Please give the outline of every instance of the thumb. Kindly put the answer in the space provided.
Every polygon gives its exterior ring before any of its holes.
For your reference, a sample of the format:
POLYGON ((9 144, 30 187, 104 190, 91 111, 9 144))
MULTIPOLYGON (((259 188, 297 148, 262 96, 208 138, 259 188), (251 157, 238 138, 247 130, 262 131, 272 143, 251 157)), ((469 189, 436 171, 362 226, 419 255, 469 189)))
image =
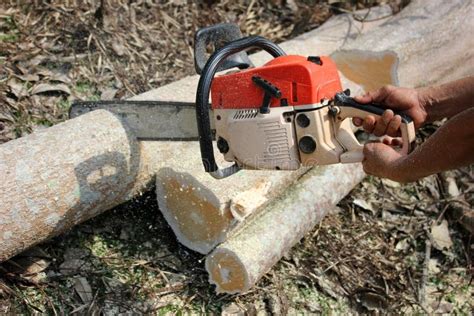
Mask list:
POLYGON ((392 91, 393 91, 394 87, 390 85, 386 85, 379 89, 372 91, 368 92, 364 95, 355 97, 355 100, 361 103, 368 103, 372 102, 381 103, 387 98, 392 91))
POLYGON ((368 161, 379 160, 382 158, 384 150, 385 150, 390 147, 389 146, 383 143, 377 142, 369 142, 364 145, 363 151, 364 157, 364 161, 368 161))
POLYGON ((357 96, 354 97, 354 100, 360 103, 368 103, 372 102, 372 97, 369 92, 366 92, 365 94, 357 96))

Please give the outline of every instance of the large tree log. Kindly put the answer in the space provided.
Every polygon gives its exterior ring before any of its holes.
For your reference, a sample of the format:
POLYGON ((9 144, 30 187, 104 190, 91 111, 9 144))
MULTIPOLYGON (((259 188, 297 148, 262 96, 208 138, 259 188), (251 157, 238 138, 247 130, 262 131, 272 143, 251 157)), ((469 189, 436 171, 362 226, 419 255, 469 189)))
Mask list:
MULTIPOLYGON (((188 247, 202 253, 207 253, 231 234, 233 229, 237 228, 247 216, 281 194, 307 170, 303 169, 293 172, 255 171, 242 171, 237 175, 221 180, 215 180, 202 171, 202 165, 199 151, 183 151, 179 156, 179 163, 171 163, 157 174, 156 185, 158 203, 161 211, 175 233, 179 241, 188 247)), ((351 36, 356 36, 382 23, 381 19, 362 28, 362 24, 349 15, 342 15, 333 18, 316 30, 284 43, 280 46, 289 54, 314 55, 329 54, 341 46, 351 36)), ((140 95, 137 99, 155 99, 174 93, 176 100, 188 99, 193 100, 198 80, 197 76, 182 79, 174 86, 170 86, 140 95)), ((385 75, 386 83, 396 83, 396 78, 393 69, 396 64, 396 59, 391 63, 387 63, 385 75)), ((389 7, 380 7, 371 11, 370 18, 385 16, 390 12, 389 7)), ((265 52, 250 56, 254 63, 258 65, 271 58, 265 52)), ((345 81, 345 87, 360 92, 360 85, 345 81)), ((352 172, 350 168, 339 166, 348 172, 352 172)))
MULTIPOLYGON (((349 166, 333 166, 328 168, 315 168, 309 172, 291 188, 287 190, 281 199, 275 199, 253 218, 249 219, 241 229, 216 248, 206 259, 206 268, 210 276, 210 282, 216 285, 217 292, 238 293, 246 291, 281 258, 281 256, 318 222, 322 219, 328 210, 347 193, 346 189, 355 184, 362 176, 349 166)), ((412 86, 422 85, 427 82, 437 83, 466 74, 472 74, 474 70, 473 45, 473 38, 468 30, 474 30, 473 7, 470 1, 415 1, 391 21, 346 44, 349 50, 336 53, 333 58, 345 61, 352 60, 358 63, 346 63, 345 74, 361 84, 370 82, 364 75, 364 54, 359 49, 379 51, 393 50, 401 57, 400 78, 403 85, 412 86), (451 47, 456 47, 456 52, 451 47)), ((367 54, 366 66, 384 67, 385 61, 372 54, 367 54)), ((378 69, 369 69, 377 77, 378 69)))
POLYGON ((74 225, 94 216, 103 211, 125 201, 137 192, 152 177, 142 168, 146 165, 140 156, 140 145, 118 118, 106 111, 98 111, 67 122, 7 143, 0 146, 0 174, 2 178, 0 185, 0 262, 34 244, 60 233, 74 225))

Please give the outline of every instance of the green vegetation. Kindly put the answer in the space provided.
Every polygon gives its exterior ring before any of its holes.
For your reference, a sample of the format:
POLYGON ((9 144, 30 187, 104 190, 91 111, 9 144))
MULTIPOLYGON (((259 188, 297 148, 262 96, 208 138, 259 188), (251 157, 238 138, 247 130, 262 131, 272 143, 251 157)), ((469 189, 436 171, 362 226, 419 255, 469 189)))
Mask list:
POLYGON ((13 17, 11 16, 5 16, 4 19, 3 25, 0 29, 0 42, 8 42, 12 43, 17 41, 19 38, 19 32, 17 26, 13 17))
POLYGON ((13 34, 9 33, 9 34, 0 33, 0 41, 3 42, 14 42, 18 40, 18 36, 17 34, 13 34))

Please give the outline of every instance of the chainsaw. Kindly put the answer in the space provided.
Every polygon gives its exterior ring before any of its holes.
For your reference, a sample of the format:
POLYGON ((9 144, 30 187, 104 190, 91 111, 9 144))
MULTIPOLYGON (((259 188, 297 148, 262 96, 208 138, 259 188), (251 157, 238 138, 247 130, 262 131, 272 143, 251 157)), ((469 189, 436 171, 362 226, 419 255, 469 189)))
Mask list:
MULTIPOLYGON (((352 99, 348 90, 343 91, 336 64, 327 56, 305 56, 288 55, 276 44, 260 36, 243 37, 238 26, 233 24, 219 24, 199 30, 195 35, 194 56, 196 72, 200 75, 195 103, 181 102, 117 100, 107 101, 77 101, 72 104, 69 114, 71 118, 99 109, 105 109, 119 115, 134 132, 138 139, 150 140, 199 141, 203 166, 206 172, 218 179, 226 178, 242 169, 294 170, 306 166, 361 162, 363 158, 362 147, 354 133, 349 118, 380 117, 385 109, 378 104, 361 104, 352 99), (247 54, 250 49, 260 49, 274 56, 272 60, 260 67, 254 67, 247 54), (215 156, 215 147, 231 165, 223 168, 218 166, 215 156), (214 45, 215 51, 209 56, 207 48, 214 45), (216 76, 216 72, 235 70, 216 76)), ((401 116, 402 153, 408 153, 415 138, 414 125, 411 118, 402 113, 395 113, 401 116)))

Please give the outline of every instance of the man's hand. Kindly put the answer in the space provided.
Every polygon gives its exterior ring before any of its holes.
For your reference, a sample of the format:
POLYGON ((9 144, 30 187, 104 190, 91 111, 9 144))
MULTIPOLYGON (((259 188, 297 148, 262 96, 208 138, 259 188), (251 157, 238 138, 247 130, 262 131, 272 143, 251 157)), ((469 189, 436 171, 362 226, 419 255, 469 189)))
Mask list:
POLYGON ((425 101, 417 89, 400 88, 389 85, 375 91, 369 92, 362 96, 355 97, 355 100, 361 103, 377 103, 388 108, 380 118, 369 115, 363 120, 360 118, 353 118, 353 123, 357 126, 363 126, 365 131, 379 137, 386 135, 394 137, 400 136, 401 117, 395 114, 391 109, 401 111, 412 118, 417 129, 425 123, 427 117, 427 113, 425 107, 425 101))
POLYGON ((400 145, 400 139, 390 139, 388 138, 383 140, 383 143, 374 142, 366 144, 363 151, 364 156, 363 167, 364 171, 368 174, 390 179, 395 181, 404 183, 415 180, 410 178, 409 176, 401 172, 402 168, 400 168, 405 161, 407 156, 403 155, 394 149, 392 146, 396 146, 400 145))
MULTIPOLYGON (((364 157, 363 166, 366 173, 402 182, 414 181, 431 174, 464 166, 474 163, 474 131, 472 123, 474 119, 474 75, 436 87, 414 89, 400 88, 389 86, 356 98, 359 103, 375 102, 385 107, 400 111, 412 118, 417 129, 425 123, 444 118, 450 119, 421 145, 408 155, 404 155, 398 152, 393 146, 400 146, 400 140, 394 139, 385 140, 381 143, 369 143, 364 146, 364 157)), ((380 118, 368 117, 364 120, 357 118, 353 118, 354 124, 358 126, 362 125, 367 132, 380 136, 387 134, 394 137, 398 136, 401 119, 388 109, 380 118)))
POLYGON ((393 146, 400 146, 400 139, 385 139, 383 143, 369 143, 364 146, 364 157, 363 166, 366 173, 400 182, 410 182, 432 174, 469 165, 474 163, 474 129, 472 123, 474 120, 474 106, 454 116, 443 125, 421 145, 408 155, 404 155, 397 151, 393 146))

